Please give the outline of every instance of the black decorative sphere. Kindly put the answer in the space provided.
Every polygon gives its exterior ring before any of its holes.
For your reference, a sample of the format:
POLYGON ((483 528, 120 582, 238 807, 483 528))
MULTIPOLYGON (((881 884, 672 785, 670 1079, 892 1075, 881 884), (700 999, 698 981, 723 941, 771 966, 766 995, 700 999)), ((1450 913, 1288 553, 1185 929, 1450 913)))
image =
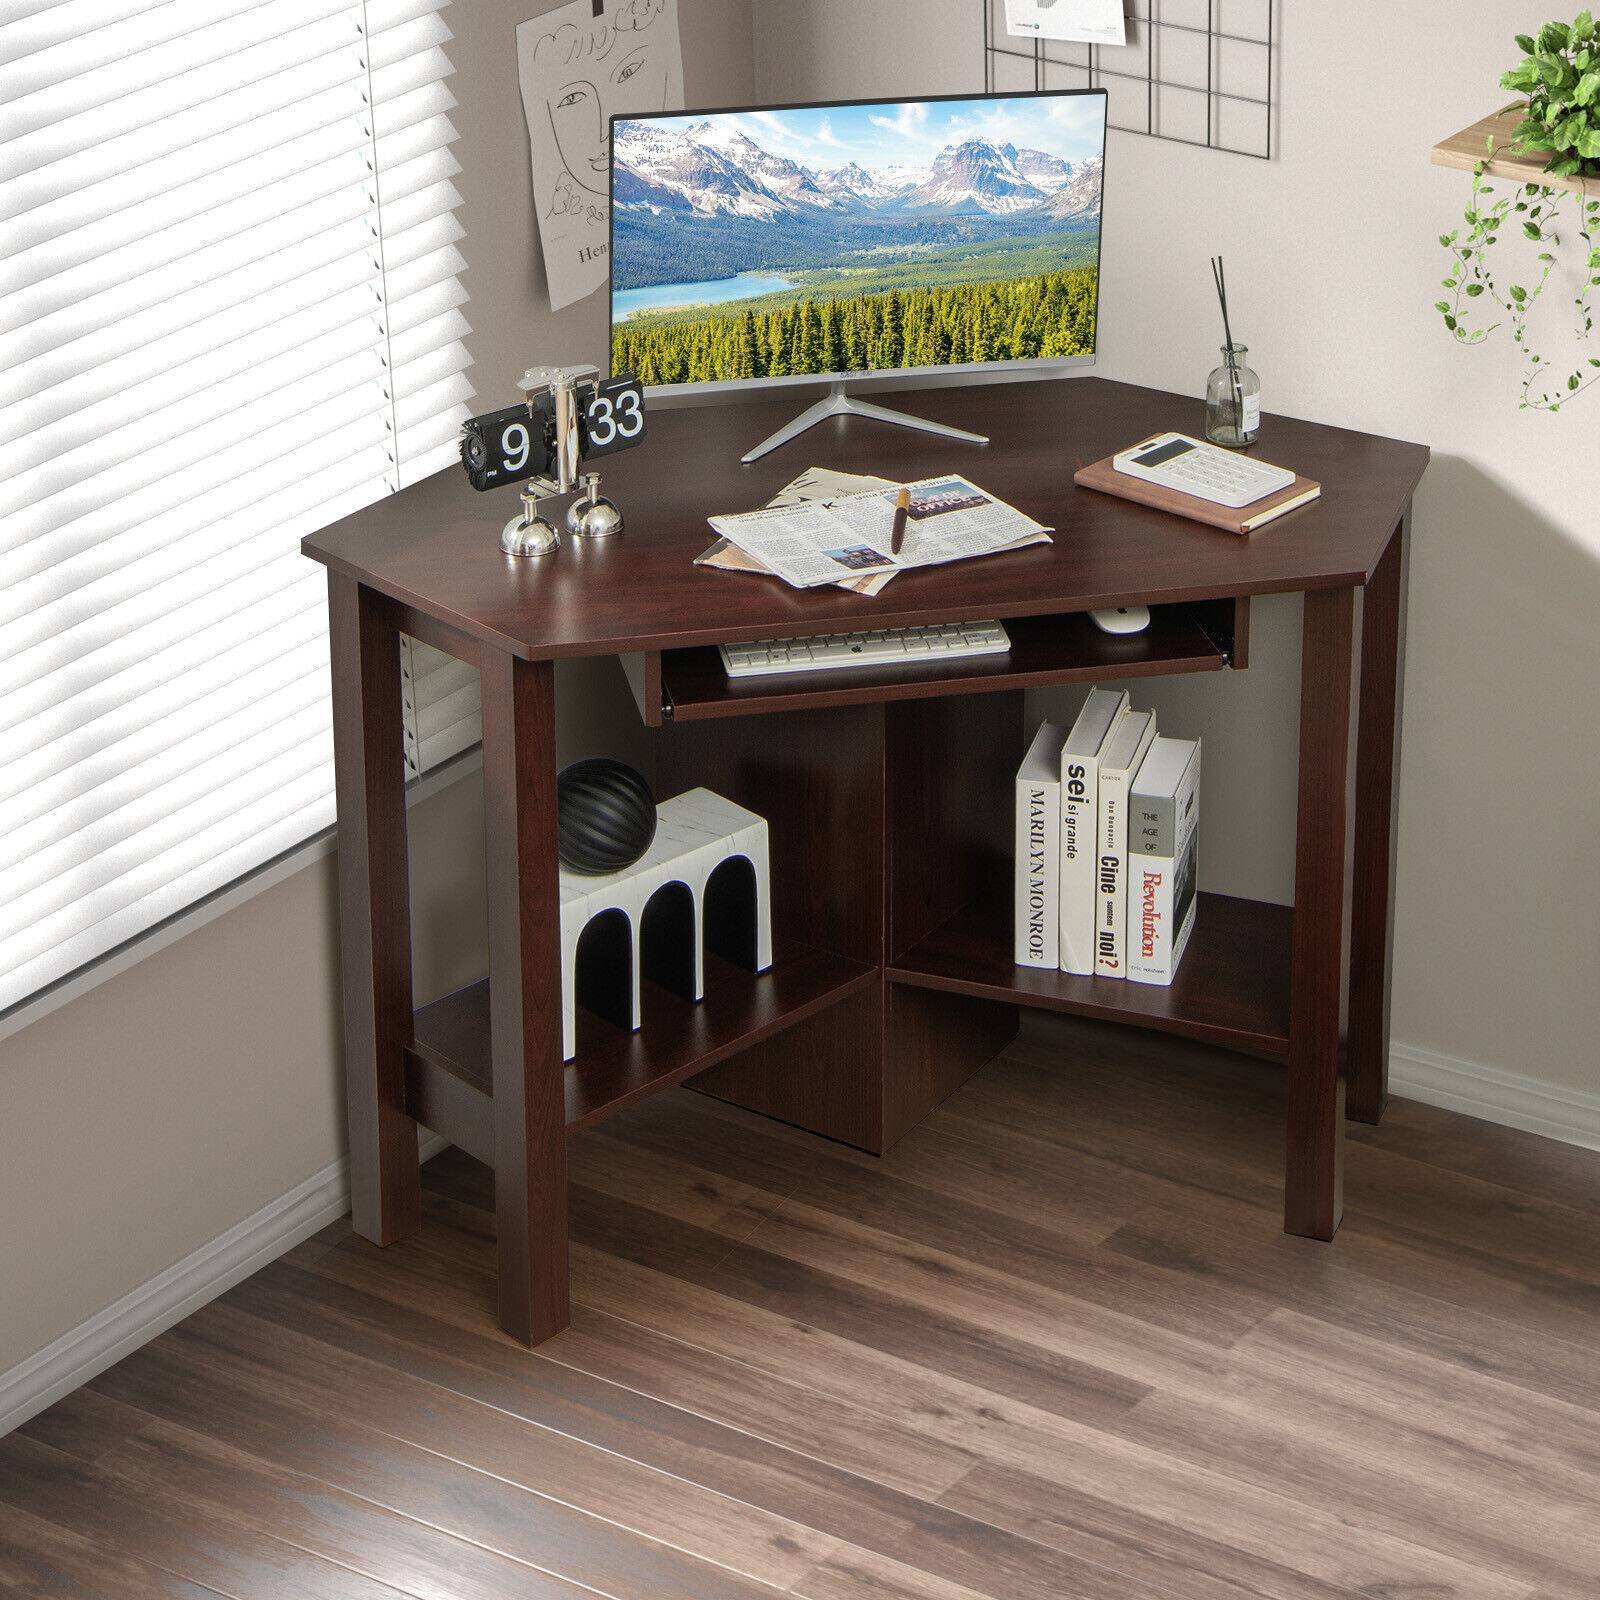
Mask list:
POLYGON ((657 813, 652 792, 644 777, 628 764, 608 758, 588 758, 564 767, 558 778, 558 853, 563 863, 578 873, 596 875, 616 872, 634 863, 646 852, 656 833, 657 813))

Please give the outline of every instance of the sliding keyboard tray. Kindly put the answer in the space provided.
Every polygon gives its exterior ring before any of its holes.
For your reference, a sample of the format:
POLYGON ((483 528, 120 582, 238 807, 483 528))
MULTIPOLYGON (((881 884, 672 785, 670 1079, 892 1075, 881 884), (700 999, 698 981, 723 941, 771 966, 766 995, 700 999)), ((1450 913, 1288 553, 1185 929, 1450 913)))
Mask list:
POLYGON ((885 701, 987 693, 1054 684, 1221 670, 1247 664, 1249 599, 1230 600, 1153 607, 1150 626, 1138 634, 1112 635, 1101 632, 1085 613, 1002 619, 1012 643, 1006 654, 903 662, 793 674, 729 679, 715 645, 626 656, 622 660, 646 725, 885 701))

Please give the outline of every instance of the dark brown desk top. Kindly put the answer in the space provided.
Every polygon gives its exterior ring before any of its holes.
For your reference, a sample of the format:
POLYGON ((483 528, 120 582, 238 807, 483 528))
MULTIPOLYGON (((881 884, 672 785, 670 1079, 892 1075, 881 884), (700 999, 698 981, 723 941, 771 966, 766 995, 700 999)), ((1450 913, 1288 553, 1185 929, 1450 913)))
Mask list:
POLYGON ((1428 448, 1279 416, 1266 416, 1255 454, 1322 482, 1322 498, 1245 539, 1074 486, 1073 470, 1162 429, 1203 432, 1202 402, 1098 378, 912 391, 886 398, 901 409, 992 433, 985 448, 856 418, 827 422, 748 468, 739 454, 796 414, 806 402, 782 393, 757 402, 651 412, 647 443, 606 463, 602 488, 623 508, 627 531, 618 538, 588 543, 564 535, 559 553, 542 559, 506 558, 498 547, 499 529, 519 507, 511 490, 477 494, 458 471, 445 472, 306 538, 305 554, 469 635, 526 658, 597 655, 854 627, 1066 612, 1127 603, 1160 603, 1360 584, 1370 577, 1426 466, 1428 448), (811 465, 907 480, 956 471, 1056 530, 1052 544, 900 576, 875 600, 834 589, 792 590, 776 579, 696 569, 691 562, 713 539, 706 515, 753 509, 811 465))

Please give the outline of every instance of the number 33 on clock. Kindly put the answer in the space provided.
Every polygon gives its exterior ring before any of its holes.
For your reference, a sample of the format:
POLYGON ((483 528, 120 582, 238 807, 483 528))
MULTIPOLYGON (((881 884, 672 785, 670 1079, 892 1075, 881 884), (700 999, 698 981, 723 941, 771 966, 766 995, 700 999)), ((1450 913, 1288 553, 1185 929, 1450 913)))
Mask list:
POLYGON ((643 390, 637 380, 629 376, 623 376, 597 385, 582 407, 580 421, 582 434, 581 453, 585 460, 639 444, 644 436, 645 416, 643 390))

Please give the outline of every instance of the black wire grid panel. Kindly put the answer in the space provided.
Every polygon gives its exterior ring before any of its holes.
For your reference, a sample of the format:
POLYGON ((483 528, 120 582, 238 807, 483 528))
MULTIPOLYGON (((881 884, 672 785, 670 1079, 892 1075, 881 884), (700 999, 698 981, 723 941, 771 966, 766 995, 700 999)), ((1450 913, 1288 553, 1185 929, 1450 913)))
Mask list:
POLYGON ((1138 0, 1127 20, 1128 44, 1116 48, 1010 35, 1006 26, 1005 0, 977 0, 983 11, 983 41, 986 93, 1085 87, 1107 89, 1109 127, 1268 160, 1272 158, 1274 110, 1274 0, 1138 0))

